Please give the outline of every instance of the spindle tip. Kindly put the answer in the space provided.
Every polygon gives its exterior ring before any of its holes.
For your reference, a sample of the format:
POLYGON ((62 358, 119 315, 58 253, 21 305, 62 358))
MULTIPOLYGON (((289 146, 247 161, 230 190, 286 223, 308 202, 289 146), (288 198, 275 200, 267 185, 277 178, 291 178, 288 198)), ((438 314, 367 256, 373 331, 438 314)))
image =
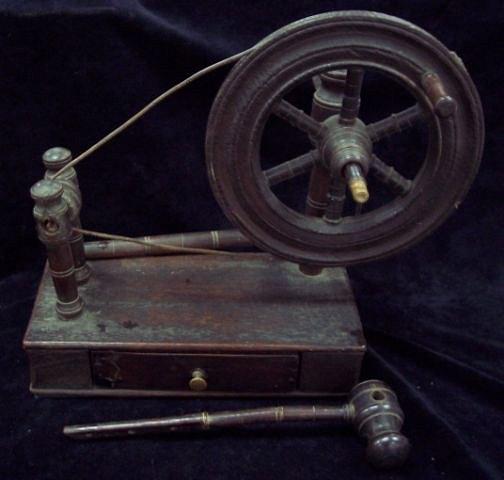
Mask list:
POLYGON ((356 203, 362 204, 366 203, 369 199, 369 193, 366 182, 363 178, 356 178, 350 180, 348 184, 350 190, 353 198, 356 203))

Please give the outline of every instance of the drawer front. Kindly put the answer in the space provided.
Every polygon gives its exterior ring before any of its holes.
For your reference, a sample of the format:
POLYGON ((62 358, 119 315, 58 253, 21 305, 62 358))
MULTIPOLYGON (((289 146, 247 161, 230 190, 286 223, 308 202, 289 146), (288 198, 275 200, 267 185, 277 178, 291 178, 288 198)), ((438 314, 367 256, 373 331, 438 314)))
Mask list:
POLYGON ((256 393, 265 392, 278 393, 296 390, 299 364, 298 355, 281 355, 187 354, 138 353, 106 351, 93 351, 91 356, 94 384, 100 387, 146 390, 162 390, 185 391, 197 390, 201 393, 205 392, 245 392, 256 393), (189 383, 198 376, 199 380, 189 383))

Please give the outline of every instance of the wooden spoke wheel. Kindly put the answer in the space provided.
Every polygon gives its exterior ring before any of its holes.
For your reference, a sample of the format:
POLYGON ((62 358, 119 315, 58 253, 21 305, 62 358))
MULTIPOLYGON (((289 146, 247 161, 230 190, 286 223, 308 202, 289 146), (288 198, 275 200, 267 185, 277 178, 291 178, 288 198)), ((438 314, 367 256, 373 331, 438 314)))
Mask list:
POLYGON ((213 105, 207 130, 206 153, 210 181, 218 202, 229 219, 260 248, 297 263, 320 266, 339 266, 374 260, 397 252, 415 243, 431 232, 459 205, 477 172, 482 152, 484 135, 482 110, 477 92, 461 60, 431 35, 408 22, 382 14, 358 11, 348 11, 317 15, 286 26, 269 36, 235 66, 222 86, 213 105), (359 117, 362 82, 367 72, 377 72, 390 78, 409 92, 416 101, 410 108, 367 126, 359 117), (419 122, 424 122, 428 133, 425 159, 413 178, 407 178, 375 154, 374 147, 382 138, 402 131, 419 122), (346 71, 341 107, 336 114, 317 119, 284 99, 298 85, 322 74, 346 71), (312 148, 302 155, 265 170, 261 166, 261 143, 268 119, 273 115, 288 123, 310 139, 312 148), (317 198, 305 212, 297 211, 282 202, 272 189, 273 185, 311 171, 310 192, 317 198), (373 191, 367 181, 372 177, 384 184, 395 195, 390 201, 373 209, 366 209, 365 203, 373 191), (346 215, 341 205, 345 195, 357 204, 354 214, 346 215))

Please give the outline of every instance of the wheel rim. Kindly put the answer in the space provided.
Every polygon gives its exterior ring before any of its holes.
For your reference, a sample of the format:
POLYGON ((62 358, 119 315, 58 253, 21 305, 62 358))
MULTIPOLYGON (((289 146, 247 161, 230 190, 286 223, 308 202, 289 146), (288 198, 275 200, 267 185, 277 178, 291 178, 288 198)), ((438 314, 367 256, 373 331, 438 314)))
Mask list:
POLYGON ((328 266, 349 264, 372 260, 397 252, 416 242, 436 228, 462 199, 477 171, 483 142, 482 117, 478 96, 466 71, 450 52, 429 35, 418 28, 392 17, 362 12, 340 12, 315 17, 287 26, 264 40, 253 53, 238 64, 225 82, 213 106, 209 121, 206 150, 210 181, 217 199, 229 219, 260 247, 277 255, 296 262, 328 266), (370 214, 347 220, 335 226, 317 218, 305 216, 288 208, 272 193, 260 168, 259 148, 264 127, 274 105, 295 85, 323 71, 355 67, 376 70, 391 76, 412 93, 424 111, 429 111, 429 144, 424 166, 417 175, 411 193, 370 214), (436 71, 458 104, 457 112, 449 118, 439 118, 431 112, 432 107, 419 79, 428 71, 436 71))

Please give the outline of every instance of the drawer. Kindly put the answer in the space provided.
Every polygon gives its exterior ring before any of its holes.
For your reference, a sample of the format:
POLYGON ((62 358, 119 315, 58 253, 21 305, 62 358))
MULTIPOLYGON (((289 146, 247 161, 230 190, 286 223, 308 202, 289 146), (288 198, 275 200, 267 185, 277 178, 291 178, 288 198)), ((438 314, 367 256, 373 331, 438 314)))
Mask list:
POLYGON ((94 384, 98 387, 116 389, 190 391, 258 393, 262 392, 275 393, 288 392, 296 390, 299 364, 298 354, 246 354, 242 355, 228 354, 184 354, 142 353, 107 351, 92 351, 91 360, 94 384))

